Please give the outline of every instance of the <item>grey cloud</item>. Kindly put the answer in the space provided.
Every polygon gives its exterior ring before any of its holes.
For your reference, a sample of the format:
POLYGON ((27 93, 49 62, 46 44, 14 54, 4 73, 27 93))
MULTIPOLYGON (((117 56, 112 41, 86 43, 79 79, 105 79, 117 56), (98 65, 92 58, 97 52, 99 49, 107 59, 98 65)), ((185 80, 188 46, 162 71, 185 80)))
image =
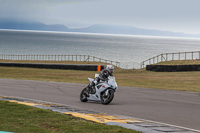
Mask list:
POLYGON ((180 30, 186 30, 195 29, 196 26, 196 31, 200 31, 199 25, 200 21, 199 12, 200 14, 200 7, 199 9, 200 1, 198 0, 0 0, 0 18, 5 17, 11 18, 28 19, 38 20, 50 24, 59 23, 68 26, 68 24, 73 25, 74 22, 76 25, 87 24, 105 23, 114 24, 118 24, 136 26, 147 28, 160 29, 180 30))

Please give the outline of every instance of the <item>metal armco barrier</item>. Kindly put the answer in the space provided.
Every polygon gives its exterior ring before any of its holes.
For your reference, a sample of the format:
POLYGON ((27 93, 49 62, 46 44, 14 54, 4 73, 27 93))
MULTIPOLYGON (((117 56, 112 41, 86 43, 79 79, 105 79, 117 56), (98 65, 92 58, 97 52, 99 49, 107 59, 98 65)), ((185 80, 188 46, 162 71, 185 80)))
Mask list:
POLYGON ((145 66, 158 63, 161 62, 167 61, 182 60, 200 60, 200 51, 193 51, 191 52, 186 52, 170 53, 164 53, 148 59, 148 60, 143 61, 140 66, 141 68, 145 68, 145 66))
POLYGON ((105 66, 103 65, 82 65, 66 64, 46 64, 30 63, 0 63, 0 66, 13 67, 21 67, 36 68, 54 69, 58 69, 73 70, 77 70, 92 71, 99 71, 105 68, 105 66))
POLYGON ((160 72, 173 72, 188 71, 200 71, 200 65, 147 65, 146 68, 146 70, 160 72))
POLYGON ((99 62, 108 63, 114 65, 118 67, 120 66, 120 62, 104 59, 93 56, 87 55, 18 55, 4 54, 0 54, 0 59, 5 60, 23 60, 40 61, 74 61, 91 62, 99 62))

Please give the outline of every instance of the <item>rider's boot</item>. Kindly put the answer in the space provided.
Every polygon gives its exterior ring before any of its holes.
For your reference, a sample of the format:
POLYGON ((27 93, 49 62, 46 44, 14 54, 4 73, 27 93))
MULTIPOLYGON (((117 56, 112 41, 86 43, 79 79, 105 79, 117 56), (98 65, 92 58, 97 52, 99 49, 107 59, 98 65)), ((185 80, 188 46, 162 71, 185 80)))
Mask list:
POLYGON ((94 91, 95 86, 95 82, 92 82, 88 85, 88 89, 90 93, 93 93, 94 91))
POLYGON ((93 87, 96 85, 94 84, 96 83, 92 82, 87 86, 86 91, 87 89, 86 96, 89 97, 89 95, 92 91, 93 93, 93 87))

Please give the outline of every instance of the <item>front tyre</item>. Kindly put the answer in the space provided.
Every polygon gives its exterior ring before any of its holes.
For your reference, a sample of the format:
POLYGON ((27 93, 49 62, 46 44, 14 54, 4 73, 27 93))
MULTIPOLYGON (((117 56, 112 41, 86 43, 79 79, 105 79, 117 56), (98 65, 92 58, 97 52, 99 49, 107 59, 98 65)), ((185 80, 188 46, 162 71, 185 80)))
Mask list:
POLYGON ((107 97, 106 95, 106 91, 102 92, 100 96, 101 100, 101 103, 105 105, 109 104, 113 99, 114 97, 114 91, 113 90, 109 90, 107 97))
POLYGON ((87 102, 88 101, 87 98, 86 93, 87 95, 87 89, 85 88, 81 91, 80 96, 80 100, 83 102, 87 102))

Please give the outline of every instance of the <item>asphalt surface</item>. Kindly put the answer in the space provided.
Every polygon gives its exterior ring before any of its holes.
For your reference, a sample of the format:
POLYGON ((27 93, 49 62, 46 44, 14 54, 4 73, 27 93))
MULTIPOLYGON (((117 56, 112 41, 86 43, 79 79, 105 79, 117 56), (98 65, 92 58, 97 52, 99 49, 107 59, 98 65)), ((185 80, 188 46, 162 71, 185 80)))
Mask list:
POLYGON ((107 105, 103 105, 99 103, 95 102, 91 102, 83 103, 79 100, 80 91, 87 85, 85 84, 64 83, 52 82, 34 81, 24 80, 4 79, 0 79, 0 95, 5 96, 11 96, 27 98, 39 100, 46 101, 68 105, 90 110, 95 110, 104 113, 116 114, 121 115, 144 119, 160 122, 193 129, 200 130, 200 93, 187 92, 179 91, 174 91, 154 89, 143 88, 131 87, 119 87, 111 104, 107 105))

